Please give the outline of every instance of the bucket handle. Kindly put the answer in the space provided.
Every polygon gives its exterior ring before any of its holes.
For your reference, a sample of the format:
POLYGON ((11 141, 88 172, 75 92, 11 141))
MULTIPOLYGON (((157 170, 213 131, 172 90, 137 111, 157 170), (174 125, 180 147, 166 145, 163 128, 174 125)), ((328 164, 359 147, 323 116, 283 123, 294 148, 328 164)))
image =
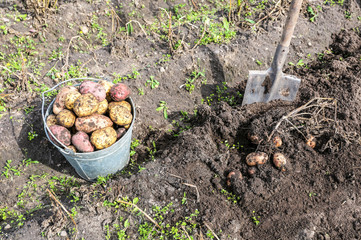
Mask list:
MULTIPOLYGON (((86 78, 73 78, 59 83, 48 90, 43 92, 42 95, 42 117, 45 128, 49 134, 50 134, 53 139, 58 140, 50 130, 46 123, 45 114, 45 94, 54 90, 59 86, 66 83, 71 81, 84 80, 93 80, 97 81, 102 80, 104 79, 86 78)), ((59 141, 57 141, 64 149, 58 147, 57 143, 56 145, 49 137, 49 141, 55 146, 59 149, 63 150, 64 151, 68 154, 75 154, 73 150, 69 148, 59 141)))

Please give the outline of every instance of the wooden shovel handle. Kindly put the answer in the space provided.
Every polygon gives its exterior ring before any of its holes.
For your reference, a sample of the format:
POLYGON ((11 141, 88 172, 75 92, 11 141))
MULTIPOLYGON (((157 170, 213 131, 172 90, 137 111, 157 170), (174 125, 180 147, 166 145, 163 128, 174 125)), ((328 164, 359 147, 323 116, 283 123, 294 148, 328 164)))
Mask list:
POLYGON ((298 19, 302 3, 302 0, 293 0, 290 6, 288 17, 287 17, 282 36, 281 40, 280 45, 284 47, 289 47, 294 30, 295 27, 298 19))

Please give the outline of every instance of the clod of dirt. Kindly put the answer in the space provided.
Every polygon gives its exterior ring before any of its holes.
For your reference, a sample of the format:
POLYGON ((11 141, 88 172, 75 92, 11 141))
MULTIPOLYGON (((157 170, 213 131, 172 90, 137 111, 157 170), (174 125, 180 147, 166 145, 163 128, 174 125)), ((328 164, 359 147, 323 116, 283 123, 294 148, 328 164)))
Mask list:
POLYGON ((249 132, 247 136, 248 138, 251 142, 253 144, 257 145, 261 143, 261 140, 259 136, 253 133, 249 132))
POLYGON ((247 171, 249 176, 253 177, 257 171, 257 168, 255 167, 249 167, 247 171))

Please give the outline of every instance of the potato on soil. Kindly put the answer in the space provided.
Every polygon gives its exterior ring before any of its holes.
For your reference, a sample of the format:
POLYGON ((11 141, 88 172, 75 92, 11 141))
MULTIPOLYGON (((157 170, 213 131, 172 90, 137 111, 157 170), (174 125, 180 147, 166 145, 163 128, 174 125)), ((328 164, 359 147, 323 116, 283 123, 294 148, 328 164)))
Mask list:
POLYGON ((46 120, 46 123, 48 127, 53 126, 51 125, 56 125, 57 123, 56 115, 52 114, 48 115, 48 116, 46 120))
POLYGON ((58 93, 55 101, 53 105, 53 112, 54 114, 58 114, 59 112, 65 108, 65 100, 66 96, 69 92, 74 91, 76 92, 78 90, 73 86, 64 86, 64 87, 60 89, 59 93, 58 93))
POLYGON ((235 181, 242 180, 243 178, 242 174, 238 171, 231 171, 227 176, 227 186, 231 186, 235 181))
POLYGON ((49 135, 50 139, 55 143, 60 146, 62 146, 58 143, 60 142, 66 146, 69 146, 71 143, 71 136, 70 131, 66 128, 62 126, 58 125, 53 125, 49 127, 49 129, 53 134, 56 138, 58 140, 53 139, 53 138, 49 132, 49 135))
POLYGON ((249 154, 248 154, 246 158, 246 162, 248 166, 256 166, 258 164, 264 164, 266 163, 268 159, 268 155, 266 153, 262 152, 253 152, 249 154))
POLYGON ((275 136, 273 139, 273 143, 274 147, 278 148, 278 147, 282 146, 282 140, 279 136, 275 136))
POLYGON ((111 127, 113 124, 112 120, 108 117, 103 115, 95 114, 92 115, 84 117, 82 117, 76 118, 75 125, 77 131, 82 131, 86 133, 90 133, 96 130, 108 127, 111 127))
POLYGON ((56 117, 56 119, 58 124, 67 128, 71 128, 74 124, 76 119, 76 117, 72 111, 65 109, 63 109, 56 117))
POLYGON ((74 102, 82 95, 78 92, 76 91, 72 91, 66 94, 65 103, 65 107, 70 110, 73 110, 74 102))
POLYGON ((100 103, 102 101, 106 98, 106 92, 104 87, 98 83, 90 81, 84 81, 79 87, 79 92, 84 95, 85 94, 90 93, 94 95, 100 103))
POLYGON ((84 132, 80 131, 73 135, 72 138, 72 143, 76 148, 78 150, 81 152, 92 152, 94 151, 94 147, 89 140, 89 136, 84 132))
POLYGON ((126 133, 126 129, 124 127, 120 127, 122 128, 119 128, 116 130, 117 134, 117 139, 119 139, 126 133))
POLYGON ((111 102, 109 103, 108 108, 109 110, 115 106, 115 105, 119 105, 124 107, 127 108, 131 113, 131 110, 132 108, 130 103, 126 101, 121 101, 119 102, 111 102))
POLYGON ((104 149, 109 147, 116 142, 117 138, 117 134, 113 127, 107 127, 94 131, 92 134, 90 140, 92 144, 97 148, 95 149, 104 149))
POLYGON ((112 82, 104 80, 100 80, 98 83, 103 86, 106 92, 106 98, 108 101, 109 102, 111 101, 110 92, 111 87, 114 85, 112 82))
POLYGON ((286 169, 285 166, 286 168, 287 161, 286 156, 285 158, 284 154, 278 152, 273 155, 273 163, 275 166, 277 168, 283 171, 287 170, 286 169))
POLYGON ((249 132, 247 135, 247 138, 252 142, 250 143, 255 144, 257 145, 261 143, 261 140, 259 136, 253 133, 249 132))
POLYGON ((131 92, 128 86, 122 83, 118 83, 118 84, 113 85, 111 89, 110 90, 110 94, 111 98, 115 101, 122 101, 126 99, 130 94, 131 92))
POLYGON ((109 111, 109 115, 112 121, 118 125, 122 126, 130 124, 132 121, 133 116, 132 115, 128 110, 128 109, 124 107, 119 105, 114 105, 109 111))
POLYGON ((309 147, 314 148, 315 148, 316 144, 316 138, 315 137, 311 135, 311 136, 308 137, 306 143, 309 147))
POLYGON ((89 93, 82 95, 74 102, 74 107, 73 109, 75 113, 78 117, 83 117, 88 116, 94 113, 98 110, 99 102, 93 94, 89 93))
POLYGON ((98 111, 97 109, 96 113, 101 115, 106 113, 108 109, 108 102, 105 98, 104 100, 100 102, 98 106, 98 111))

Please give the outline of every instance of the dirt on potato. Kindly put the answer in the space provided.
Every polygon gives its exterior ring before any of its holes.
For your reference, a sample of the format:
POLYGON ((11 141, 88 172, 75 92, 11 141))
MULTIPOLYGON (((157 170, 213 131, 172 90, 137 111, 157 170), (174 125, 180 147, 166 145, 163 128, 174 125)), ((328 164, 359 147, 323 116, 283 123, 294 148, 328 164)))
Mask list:
MULTIPOLYGON (((228 16, 228 2, 216 1, 75 1, 69 1, 49 2, 49 8, 32 8, 31 1, 17 2, 17 6, 7 3, 0 3, 0 40, 9 46, 0 48, 0 106, 7 106, 0 120, 0 239, 257 239, 361 239, 361 197, 360 186, 361 164, 361 38, 357 16, 361 13, 358 1, 305 3, 292 41, 285 73, 295 75, 302 80, 296 100, 292 102, 277 101, 241 106, 248 70, 266 69, 271 62, 287 12, 288 2, 249 2, 242 6, 242 12, 254 7, 254 13, 238 20, 236 5, 228 16), (131 97, 135 104, 136 116, 128 166, 117 174, 89 182, 80 178, 71 166, 45 136, 41 113, 42 100, 39 94, 63 80, 77 77, 92 77, 109 79, 127 84, 132 92, 131 97), (268 157, 266 161, 251 167, 246 164, 246 156, 253 152, 264 152, 268 157), (280 169, 275 166, 272 159, 275 153, 281 153, 288 160, 280 169), (199 19, 182 24, 182 14, 199 19), (221 42, 207 42, 215 31, 221 42), (277 136, 283 143, 276 146, 273 140, 277 136), (169 37, 177 47, 170 51, 169 37), (229 33, 222 32, 217 26, 230 29, 229 33), (252 27, 260 20, 256 33, 252 27), (186 15, 185 9, 198 13, 186 15), (250 141, 250 135, 257 137, 258 141, 250 141), (173 25, 169 34, 169 18, 173 25), (307 142, 314 138, 314 146, 307 142)), ((55 94, 48 93, 47 100, 53 99, 55 94)))

